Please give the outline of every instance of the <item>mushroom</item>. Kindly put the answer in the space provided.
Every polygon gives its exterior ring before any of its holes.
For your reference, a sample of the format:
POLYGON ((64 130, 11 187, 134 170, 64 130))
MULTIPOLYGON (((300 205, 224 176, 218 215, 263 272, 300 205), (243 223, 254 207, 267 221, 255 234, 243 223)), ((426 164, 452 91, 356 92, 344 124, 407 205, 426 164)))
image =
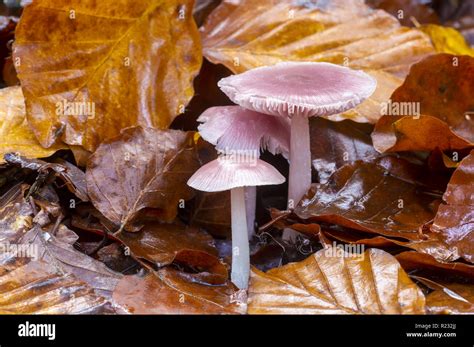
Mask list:
POLYGON ((363 72, 328 63, 300 62, 283 62, 276 65, 256 68, 240 74, 227 77, 220 80, 218 84, 222 91, 235 103, 250 110, 267 114, 291 119, 290 162, 288 207, 292 208, 299 202, 311 185, 311 161, 309 127, 309 117, 316 116, 328 116, 344 112, 356 106, 368 97, 375 91, 377 83, 375 79, 363 72))
MULTIPOLYGON (((220 107, 211 107, 201 114, 197 121, 203 123, 197 127, 203 139, 213 144, 219 152, 226 154, 233 154, 233 153, 254 155, 257 159, 260 155, 260 150, 267 150, 275 155, 281 153, 284 157, 288 158, 289 153, 290 139, 289 122, 287 119, 279 118, 245 109, 239 106, 224 106, 220 107)), ((254 234, 256 202, 256 186, 245 187, 245 191, 249 238, 254 234)))
POLYGON ((206 192, 231 191, 232 242, 232 259, 231 280, 239 289, 246 289, 248 285, 250 266, 249 244, 248 237, 244 187, 253 186, 281 184, 286 180, 273 166, 255 157, 251 160, 232 155, 225 155, 208 163, 195 172, 187 183, 192 188, 206 192))

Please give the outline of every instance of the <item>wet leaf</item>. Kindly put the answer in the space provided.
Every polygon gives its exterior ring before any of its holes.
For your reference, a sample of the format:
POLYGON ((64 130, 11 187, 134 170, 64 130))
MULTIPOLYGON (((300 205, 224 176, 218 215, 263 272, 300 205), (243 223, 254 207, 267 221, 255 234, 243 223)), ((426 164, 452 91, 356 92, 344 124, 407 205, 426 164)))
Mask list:
POLYGON ((214 245, 213 238, 205 232, 178 224, 163 224, 155 223, 145 225, 139 232, 135 233, 123 232, 117 236, 130 250, 134 256, 150 261, 160 268, 174 262, 183 263, 199 270, 204 270, 222 275, 227 278, 227 270, 217 257, 218 252, 214 245))
POLYGON ((474 264, 474 150, 470 155, 463 159, 451 178, 446 191, 443 196, 444 204, 440 205, 432 226, 432 230, 440 234, 442 239, 457 252, 459 256, 474 264))
POLYGON ((324 183, 335 171, 344 165, 359 160, 371 160, 379 155, 372 146, 370 135, 372 128, 370 125, 356 123, 348 120, 340 122, 333 122, 317 117, 310 118, 310 132, 312 163, 317 172, 320 183, 324 183))
POLYGON ((56 151, 66 147, 63 145, 55 145, 47 149, 42 147, 36 139, 33 133, 30 129, 25 118, 25 107, 23 95, 20 87, 8 87, 0 90, 0 163, 4 163, 4 155, 8 153, 15 152, 28 158, 38 158, 47 157, 55 153, 56 151))
POLYGON ((160 210, 162 220, 171 221, 175 218, 179 201, 191 199, 193 192, 186 184, 189 178, 197 169, 199 165, 193 137, 193 133, 174 130, 159 130, 148 128, 135 127, 123 130, 120 136, 104 142, 90 158, 86 173, 87 187, 90 198, 95 207, 108 219, 126 230, 136 230, 140 228, 140 224, 131 226, 138 212, 148 207, 160 210))
POLYGON ((249 314, 423 314, 425 310, 425 298, 420 289, 412 282, 393 256, 383 251, 375 249, 367 250, 364 254, 351 257, 343 257, 334 247, 315 253, 302 262, 289 264, 279 268, 270 270, 266 274, 255 269, 251 275, 248 310, 249 314))
POLYGON ((19 267, 12 264, 13 269, 8 272, 0 271, 0 311, 4 314, 93 314, 104 313, 108 305, 106 300, 102 297, 96 294, 88 285, 69 274, 61 274, 56 272, 49 264, 42 261, 33 261, 19 267))
POLYGON ((474 139, 474 123, 473 119, 474 105, 472 97, 474 93, 474 58, 467 56, 456 56, 445 54, 438 54, 429 57, 414 65, 402 86, 397 89, 391 97, 392 103, 398 105, 399 110, 409 110, 409 106, 413 107, 420 106, 421 116, 413 114, 388 114, 380 118, 372 135, 374 146, 379 152, 426 150, 432 150, 438 147, 440 150, 459 149, 472 147, 474 139))
POLYGON ((438 289, 426 296, 426 307, 428 312, 432 314, 474 314, 474 285, 450 284, 438 289))
POLYGON ((25 97, 28 121, 40 143, 47 148, 60 140, 71 145, 79 145, 90 151, 94 150, 102 140, 115 136, 124 128, 137 125, 166 128, 193 96, 192 80, 199 71, 201 60, 199 36, 192 15, 193 0, 173 1, 135 0, 88 2, 77 0, 46 0, 26 6, 16 30, 16 38, 14 46, 14 59, 21 59, 17 70, 25 97))
POLYGON ((457 262, 442 262, 438 261, 433 257, 427 254, 411 251, 410 251, 397 254, 396 258, 407 273, 430 277, 435 280, 450 280, 454 282, 458 281, 468 283, 474 284, 474 265, 468 265, 467 263, 457 262))
POLYGON ((390 95, 400 82, 394 75, 401 77, 406 75, 411 64, 435 51, 427 35, 418 30, 402 27, 396 19, 382 10, 374 11, 361 0, 333 0, 324 2, 324 6, 314 5, 310 2, 300 3, 291 0, 277 1, 267 0, 261 1, 239 0, 237 1, 225 1, 213 11, 201 29, 203 34, 203 49, 205 57, 211 62, 224 65, 236 74, 258 66, 275 64, 281 61, 321 61, 344 65, 357 69, 364 69, 378 80, 378 88, 375 94, 357 108, 340 116, 360 122, 375 122, 380 116, 380 101, 387 101, 390 95))
POLYGON ((430 36, 432 42, 438 52, 443 53, 447 53, 457 55, 467 55, 474 56, 474 50, 467 43, 465 39, 460 32, 453 28, 437 25, 431 24, 421 26, 421 30, 430 36))
POLYGON ((113 296, 115 302, 130 312, 136 314, 233 314, 245 312, 245 302, 241 297, 244 293, 238 292, 230 282, 223 284, 215 284, 202 280, 198 275, 188 274, 167 268, 154 273, 149 274, 144 277, 132 276, 127 276, 122 279, 116 289, 113 296))
POLYGON ((310 192, 295 209, 295 213, 299 218, 312 222, 326 222, 362 231, 388 236, 399 237, 410 240, 418 240, 422 238, 421 229, 425 224, 432 220, 436 212, 437 200, 423 184, 422 178, 424 174, 421 166, 408 164, 404 160, 386 157, 376 162, 365 162, 359 161, 344 166, 336 171, 325 184, 316 185, 314 192, 310 192))

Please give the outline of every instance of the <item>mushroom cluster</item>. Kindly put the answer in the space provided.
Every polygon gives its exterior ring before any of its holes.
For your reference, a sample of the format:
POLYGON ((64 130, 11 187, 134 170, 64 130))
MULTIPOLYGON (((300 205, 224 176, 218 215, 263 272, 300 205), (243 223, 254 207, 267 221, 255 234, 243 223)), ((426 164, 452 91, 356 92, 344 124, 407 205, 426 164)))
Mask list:
POLYGON ((356 106, 372 94, 376 87, 376 80, 363 72, 328 63, 298 62, 284 62, 272 66, 262 67, 221 79, 218 84, 221 89, 237 106, 213 107, 205 111, 198 119, 202 124, 197 128, 203 138, 214 145, 223 156, 203 166, 188 180, 188 185, 202 191, 216 191, 231 190, 232 238, 233 249, 231 279, 240 289, 246 289, 248 285, 249 269, 249 253, 248 236, 254 231, 255 201, 255 187, 260 185, 281 184, 286 180, 275 168, 259 159, 261 150, 267 150, 274 154, 281 154, 290 160, 288 200, 288 209, 295 207, 311 186, 311 165, 309 117, 318 116, 328 116, 344 112, 356 106))

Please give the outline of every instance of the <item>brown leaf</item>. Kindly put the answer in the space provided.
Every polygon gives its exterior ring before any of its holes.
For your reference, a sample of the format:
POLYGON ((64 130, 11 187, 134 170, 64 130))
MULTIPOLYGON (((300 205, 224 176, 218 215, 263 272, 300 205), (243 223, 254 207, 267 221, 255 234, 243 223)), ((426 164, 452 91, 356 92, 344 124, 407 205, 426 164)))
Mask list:
POLYGON ((73 244, 77 239, 77 235, 65 227, 61 225, 55 236, 51 226, 43 230, 37 225, 32 226, 34 211, 30 203, 25 201, 23 194, 27 187, 17 185, 11 189, 0 198, 0 240, 2 247, 0 254, 0 310, 12 313, 94 313, 102 310, 108 305, 106 298, 111 296, 111 292, 116 285, 121 276, 108 269, 101 263, 74 249, 73 244))
POLYGON ((105 139, 115 136, 124 128, 137 125, 161 128, 167 128, 175 117, 193 96, 192 82, 201 64, 199 35, 192 16, 193 0, 170 0, 166 1, 134 0, 87 2, 79 0, 45 0, 26 7, 16 30, 16 38, 14 46, 14 58, 21 59, 17 69, 26 101, 28 121, 40 143, 47 148, 59 140, 71 145, 79 145, 92 152, 105 139), (59 106, 64 103, 73 110, 71 116, 59 106))
POLYGON ((249 314, 423 314, 425 310, 425 298, 420 289, 412 282, 393 256, 381 250, 371 249, 360 255, 353 254, 352 257, 337 255, 337 248, 327 248, 319 251, 303 261, 286 265, 280 268, 273 269, 265 273, 255 270, 251 273, 248 310, 249 314))
POLYGON ((388 236, 400 237, 410 240, 421 240, 421 228, 434 218, 437 205, 437 200, 427 187, 423 185, 423 177, 425 173, 422 168, 399 159, 387 157, 374 162, 365 162, 359 161, 344 166, 336 171, 325 184, 317 185, 314 191, 295 208, 295 212, 298 217, 311 222, 326 222, 362 231, 388 236))
POLYGON ((371 160, 379 155, 372 146, 370 135, 373 126, 356 123, 348 120, 340 122, 333 122, 317 117, 310 118, 311 147, 312 163, 318 174, 319 182, 324 183, 332 173, 344 165, 359 160, 371 160))
POLYGON ((434 314, 474 314, 474 285, 457 284, 452 284, 446 285, 442 288, 438 289, 426 296, 426 304, 427 312, 434 314))
POLYGON ((366 3, 372 7, 375 8, 384 10, 400 20, 403 25, 411 26, 415 25, 414 20, 416 24, 421 23, 439 23, 439 19, 436 13, 429 5, 426 1, 420 0, 367 0, 366 3))
POLYGON ((238 297, 244 294, 237 291, 229 281, 224 284, 214 284, 202 280, 199 276, 166 268, 154 273, 149 274, 144 277, 132 276, 127 276, 122 279, 115 290, 113 297, 115 302, 130 312, 136 314, 229 314, 244 313, 246 304, 238 297))
POLYGON ((419 105, 421 116, 417 117, 413 114, 393 114, 385 115, 379 119, 372 136, 374 147, 380 152, 431 150, 438 148, 442 150, 467 148, 473 146, 474 136, 474 124, 473 119, 474 105, 471 98, 474 93, 474 58, 467 56, 455 56, 447 54, 438 54, 429 57, 411 67, 410 73, 403 84, 393 94, 391 98, 393 104, 401 109, 403 105, 419 105))
POLYGON ((61 158, 54 159, 54 164, 37 159, 29 159, 18 155, 14 153, 9 153, 4 156, 4 159, 10 164, 15 165, 41 173, 46 173, 50 172, 61 179, 65 184, 67 188, 81 200, 85 202, 89 200, 87 192, 85 173, 78 168, 76 166, 61 158))
POLYGON ((431 229, 440 234, 441 238, 450 246, 457 251, 458 255, 468 261, 474 264, 474 151, 469 155, 463 159, 451 178, 443 198, 446 203, 440 205, 431 229))
POLYGON ((194 226, 198 226, 203 228, 207 231, 214 235, 221 236, 229 236, 231 233, 231 224, 230 201, 230 192, 226 191, 224 192, 209 193, 205 192, 197 192, 194 202, 194 207, 191 215, 190 224, 194 226))
POLYGON ((107 301, 102 297, 96 294, 88 285, 69 274, 63 274, 57 273, 51 265, 42 261, 31 261, 25 265, 19 266, 12 265, 13 269, 7 272, 0 271, 0 311, 4 314, 93 314, 104 313, 107 307, 107 301))
POLYGON ((217 257, 217 249, 215 248, 213 238, 205 232, 178 224, 164 224, 155 223, 151 224, 147 224, 137 233, 122 232, 118 237, 130 250, 134 256, 150 261, 160 267, 168 265, 174 262, 180 262, 198 269, 227 276, 227 270, 217 257))
POLYGON ((4 163, 4 155, 8 153, 15 152, 28 158, 36 158, 47 157, 53 154, 60 149, 67 148, 63 145, 55 145, 47 149, 42 147, 38 142, 29 127, 25 118, 25 107, 23 95, 20 87, 7 87, 0 90, 0 137, 1 141, 0 146, 0 163, 4 163))
POLYGON ((178 203, 181 199, 187 200, 192 197, 192 190, 185 184, 189 178, 199 166, 192 133, 187 133, 175 130, 159 130, 148 128, 135 127, 126 129, 116 138, 105 141, 90 158, 86 173, 87 187, 90 198, 95 207, 108 219, 126 230, 135 230, 141 226, 131 225, 138 212, 148 207, 160 210, 163 221, 171 221, 176 217, 178 203))
POLYGON ((429 255, 412 251, 397 253, 397 259, 406 272, 417 274, 415 275, 427 276, 436 280, 442 279, 445 280, 468 282, 469 283, 474 284, 474 265, 470 265, 460 262, 442 262, 438 261, 433 257, 429 255))
POLYGON ((378 80, 378 88, 375 94, 357 108, 336 118, 375 123, 380 116, 380 102, 388 100, 391 93, 402 82, 392 74, 402 77, 408 73, 409 66, 429 54, 435 52, 428 36, 418 30, 404 27, 393 17, 381 10, 374 11, 361 0, 333 0, 322 3, 305 2, 299 4, 292 0, 275 1, 271 0, 240 0, 236 1, 225 1, 213 11, 202 28, 204 56, 211 62, 224 65, 236 74, 258 66, 274 64, 283 61, 321 61, 344 65, 357 69, 364 69, 378 80))

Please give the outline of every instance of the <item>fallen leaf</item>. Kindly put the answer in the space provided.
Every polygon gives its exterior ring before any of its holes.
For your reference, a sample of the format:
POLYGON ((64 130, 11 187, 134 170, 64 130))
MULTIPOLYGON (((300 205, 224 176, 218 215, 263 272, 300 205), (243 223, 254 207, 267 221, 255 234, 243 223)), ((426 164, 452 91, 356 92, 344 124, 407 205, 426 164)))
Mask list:
POLYGON ((23 95, 20 87, 7 87, 0 90, 0 164, 5 162, 4 155, 8 153, 15 152, 27 158, 38 158, 47 157, 53 154, 60 149, 67 148, 63 145, 55 145, 47 149, 42 147, 36 139, 34 134, 30 129, 25 118, 25 107, 23 95))
POLYGON ((158 128, 167 128, 193 95, 192 81, 200 69, 201 59, 199 35, 192 16, 193 0, 156 1, 152 0, 133 0, 90 2, 78 0, 45 0, 40 2, 35 2, 25 8, 17 27, 14 48, 14 59, 19 59, 17 70, 25 98, 28 121, 40 143, 46 148, 61 140, 67 144, 83 146, 86 150, 94 151, 102 140, 115 136, 124 128, 139 125, 158 128))
POLYGON ((467 43, 465 39, 460 32, 455 29, 450 27, 437 25, 433 24, 428 24, 420 27, 420 31, 421 30, 430 36, 432 42, 437 52, 443 53, 447 53, 457 55, 465 55, 474 56, 474 50, 467 43))
POLYGON ((317 117, 310 118, 310 134, 312 163, 317 172, 320 183, 324 183, 335 171, 344 165, 359 160, 370 160, 380 155, 376 152, 372 145, 370 135, 373 127, 366 124, 359 124, 348 120, 340 122, 333 122, 317 117))
POLYGON ((253 314, 423 314, 425 310, 425 299, 421 290, 412 282, 393 256, 383 251, 376 249, 371 249, 362 254, 349 256, 338 255, 337 248, 327 248, 319 251, 300 263, 293 263, 271 270, 266 273, 254 269, 251 274, 249 293, 248 313, 253 314))
POLYGON ((139 314, 236 314, 245 312, 245 301, 238 297, 244 294, 238 291, 229 281, 224 284, 213 284, 201 280, 198 275, 185 273, 166 268, 155 273, 150 273, 144 277, 132 276, 125 276, 118 285, 113 296, 115 302, 130 313, 139 314))
POLYGON ((401 80, 394 76, 405 77, 411 64, 434 52, 433 47, 428 36, 419 30, 402 27, 396 18, 381 10, 374 11, 361 0, 336 0, 326 1, 322 4, 310 2, 299 3, 292 0, 274 1, 228 0, 222 2, 211 14, 201 29, 203 40, 203 51, 206 58, 215 64, 222 64, 235 73, 240 73, 255 67, 275 64, 282 61, 323 61, 348 66, 355 69, 363 69, 377 79, 378 87, 374 95, 356 108, 333 119, 351 119, 355 121, 375 123, 380 116, 380 101, 387 101, 394 89, 400 85, 401 80))
POLYGON ((433 231, 439 233, 442 239, 457 252, 459 256, 468 261, 474 264, 474 151, 469 155, 463 159, 451 178, 446 191, 443 196, 444 204, 440 205, 432 226, 433 231))
POLYGON ((396 258, 407 273, 428 277, 437 280, 442 279, 446 280, 466 282, 474 284, 474 265, 470 265, 466 263, 458 262, 442 262, 437 260, 432 256, 430 255, 412 251, 397 253, 396 258))
POLYGON ((442 288, 438 289, 426 296, 426 308, 428 313, 433 314, 474 314, 474 285, 457 284, 452 284, 446 285, 442 288))
POLYGON ((307 222, 325 222, 366 232, 388 236, 399 237, 410 240, 418 240, 422 239, 421 228, 434 218, 437 206, 437 198, 431 194, 429 188, 423 186, 422 177, 424 173, 418 165, 408 165, 412 172, 405 167, 408 163, 401 159, 387 157, 375 162, 368 162, 358 161, 344 166, 336 171, 325 184, 316 185, 315 190, 310 192, 294 210, 295 215, 307 222))
POLYGON ((227 276, 227 269, 219 260, 217 256, 218 252, 214 245, 213 238, 205 232, 192 228, 177 224, 164 224, 155 223, 151 224, 146 224, 139 232, 135 233, 124 232, 118 235, 118 238, 129 248, 131 253, 136 257, 150 261, 160 268, 176 261, 198 269, 227 276))
POLYGON ((472 147, 474 139, 474 123, 472 119, 474 110, 474 105, 471 97, 474 93, 474 58, 467 56, 456 56, 445 54, 438 54, 429 57, 411 67, 410 73, 403 84, 393 94, 391 98, 392 104, 398 106, 400 110, 409 111, 409 106, 419 106, 421 115, 411 114, 388 114, 381 117, 375 127, 372 137, 374 147, 380 152, 433 150, 437 147, 441 150, 455 150, 472 147))
POLYGON ((408 26, 413 26, 419 23, 439 23, 439 19, 436 13, 429 5, 430 4, 423 0, 367 0, 366 3, 373 8, 382 9, 386 11, 398 19, 399 19, 402 24, 408 26))
POLYGON ((113 139, 105 141, 89 159, 86 174, 87 188, 92 204, 108 219, 126 230, 138 230, 142 225, 131 225, 138 212, 148 207, 162 210, 162 220, 171 221, 175 218, 179 201, 183 201, 192 198, 193 192, 186 184, 187 180, 199 167, 193 134, 175 130, 160 130, 148 128, 135 127, 123 130, 120 136, 113 139))
MULTIPOLYGON (((104 298, 96 294, 88 285, 69 274, 61 274, 56 272, 49 264, 42 261, 31 261, 25 265, 19 266, 12 265, 13 269, 7 272, 0 271, 0 311, 4 314, 95 314, 106 313, 108 304, 104 298)), ((114 312, 109 309, 108 313, 114 312)))

